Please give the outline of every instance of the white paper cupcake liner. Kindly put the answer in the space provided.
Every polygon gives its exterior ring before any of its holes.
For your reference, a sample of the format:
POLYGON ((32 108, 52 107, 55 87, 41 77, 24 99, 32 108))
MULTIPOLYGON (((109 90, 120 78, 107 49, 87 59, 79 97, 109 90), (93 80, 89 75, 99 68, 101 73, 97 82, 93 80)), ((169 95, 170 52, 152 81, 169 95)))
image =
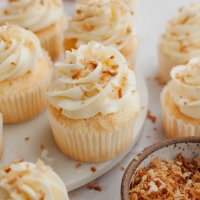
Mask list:
POLYGON ((56 143, 60 150, 65 154, 73 159, 86 162, 97 162, 109 160, 114 158, 118 155, 127 149, 131 142, 134 134, 134 122, 129 122, 129 124, 125 124, 124 126, 117 129, 112 132, 98 132, 94 133, 90 132, 84 133, 81 130, 77 131, 72 131, 71 127, 67 127, 56 119, 50 111, 48 111, 48 115, 50 123, 56 143))
POLYGON ((184 120, 176 118, 165 103, 166 88, 165 88, 161 95, 162 110, 163 124, 167 137, 172 138, 178 138, 191 136, 195 136, 200 137, 200 123, 199 125, 197 124, 188 123, 184 122, 184 120))
POLYGON ((131 40, 127 42, 127 43, 123 48, 119 49, 122 54, 123 54, 126 59, 128 63, 129 68, 133 70, 134 70, 136 62, 136 58, 138 46, 138 38, 135 36, 134 35, 132 39, 131 37, 131 40))
POLYGON ((63 46, 64 38, 64 27, 63 29, 65 23, 65 19, 62 20, 57 24, 53 27, 48 30, 40 31, 42 32, 36 33, 41 43, 41 45, 49 54, 52 59, 55 60, 62 56, 62 55, 64 52, 64 44, 63 46))
POLYGON ((171 79, 170 74, 172 68, 178 65, 185 64, 185 61, 183 60, 176 60, 173 58, 169 56, 168 56, 163 52, 161 44, 160 44, 158 48, 159 55, 158 53, 159 59, 159 69, 161 80, 165 83, 166 83, 171 79))
POLYGON ((46 94, 45 96, 47 85, 42 85, 30 90, 25 92, 19 93, 19 94, 7 97, 0 97, 0 111, 2 112, 5 124, 6 123, 15 123, 24 121, 32 118, 36 116, 45 109, 47 103, 46 94))

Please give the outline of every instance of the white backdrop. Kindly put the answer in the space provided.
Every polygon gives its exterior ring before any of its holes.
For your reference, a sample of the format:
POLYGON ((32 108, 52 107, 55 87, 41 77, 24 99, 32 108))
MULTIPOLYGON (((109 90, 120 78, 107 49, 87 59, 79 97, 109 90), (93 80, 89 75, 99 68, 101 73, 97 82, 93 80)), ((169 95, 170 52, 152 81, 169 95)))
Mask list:
MULTIPOLYGON (((193 2, 200 2, 200 0, 140 0, 138 11, 137 22, 137 31, 139 38, 140 42, 137 59, 137 63, 136 67, 139 72, 145 77, 148 85, 150 102, 149 103, 149 109, 157 118, 155 125, 149 120, 147 118, 145 125, 141 134, 141 138, 136 146, 132 150, 129 154, 119 165, 114 168, 109 172, 100 178, 93 182, 97 184, 102 190, 101 192, 90 190, 85 186, 81 188, 74 191, 70 192, 70 200, 120 200, 120 189, 121 179, 124 172, 121 168, 125 168, 135 155, 145 147, 158 141, 166 138, 161 124, 160 97, 160 92, 162 88, 155 79, 158 75, 157 49, 157 45, 159 36, 164 30, 165 23, 175 14, 178 7, 189 4, 193 2)), ((73 11, 73 0, 67 0, 66 6, 66 10, 70 15, 73 11)), ((7 0, 0 0, 0 7, 5 1, 7 0)))

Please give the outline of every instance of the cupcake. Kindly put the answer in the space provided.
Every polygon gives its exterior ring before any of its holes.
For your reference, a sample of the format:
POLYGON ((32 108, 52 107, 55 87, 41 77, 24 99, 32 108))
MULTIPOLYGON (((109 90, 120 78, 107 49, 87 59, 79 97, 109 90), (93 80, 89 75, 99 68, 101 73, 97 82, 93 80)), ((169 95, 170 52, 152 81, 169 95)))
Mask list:
POLYGON ((130 68, 134 67, 136 53, 137 41, 132 25, 134 13, 129 8, 123 1, 119 0, 95 0, 91 1, 84 1, 78 4, 76 10, 76 15, 69 19, 68 26, 65 36, 65 50, 77 49, 81 45, 86 44, 91 41, 95 41, 107 46, 115 47, 126 57, 130 64, 130 68))
POLYGON ((41 48, 40 43, 36 35, 31 32, 16 26, 10 25, 0 26, 0 95, 0 111, 3 115, 5 123, 15 123, 27 120, 33 118, 45 109, 47 102, 45 93, 51 79, 52 69, 50 58, 48 56, 41 48))
POLYGON ((88 162, 98 162, 112 159, 126 150, 131 143, 134 133, 134 125, 135 119, 140 109, 140 105, 139 96, 136 90, 134 73, 128 68, 126 60, 121 53, 112 47, 106 47, 99 43, 91 42, 86 45, 81 46, 76 50, 66 51, 66 59, 62 62, 56 64, 55 69, 56 79, 48 91, 48 98, 49 102, 48 109, 48 114, 50 123, 56 143, 62 152, 73 159, 88 162))
POLYGON ((160 40, 159 49, 160 75, 163 81, 166 82, 170 79, 170 71, 173 67, 177 65, 186 64, 191 58, 200 56, 200 28, 199 30, 200 24, 200 4, 192 4, 188 7, 179 8, 178 15, 168 22, 166 26, 166 33, 162 35, 160 40))
POLYGON ((27 29, 35 33, 39 37, 42 47, 47 50, 52 59, 57 59, 63 52, 63 29, 65 22, 63 11, 63 6, 61 0, 26 0, 28 1, 21 0, 16 1, 8 1, 6 5, 0 10, 0 25, 7 23, 9 23, 17 25, 27 29))
POLYGON ((171 74, 172 79, 167 85, 162 92, 161 97, 163 116, 163 122, 164 126, 167 136, 171 138, 191 136, 200 136, 200 58, 194 58, 186 65, 181 65, 176 67, 172 69, 171 74))
POLYGON ((48 167, 43 164, 42 161, 39 161, 35 164, 29 162, 25 162, 13 162, 6 166, 0 166, 0 199, 9 200, 69 200, 67 192, 64 184, 57 174, 52 170, 48 167))

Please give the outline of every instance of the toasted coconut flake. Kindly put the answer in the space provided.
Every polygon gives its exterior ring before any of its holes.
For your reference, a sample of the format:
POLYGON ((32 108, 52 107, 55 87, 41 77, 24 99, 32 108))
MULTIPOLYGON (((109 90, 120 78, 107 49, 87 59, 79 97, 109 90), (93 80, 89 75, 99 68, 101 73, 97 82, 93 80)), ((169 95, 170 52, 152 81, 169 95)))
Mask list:
POLYGON ((138 169, 136 174, 133 179, 133 181, 130 186, 130 200, 136 200, 141 199, 145 200, 164 199, 199 199, 200 195, 199 187, 200 185, 200 176, 199 167, 198 163, 200 159, 200 157, 192 160, 187 159, 179 154, 175 160, 162 160, 158 158, 151 161, 150 165, 146 168, 142 168, 138 169))
POLYGON ((47 149, 45 148, 41 153, 41 157, 44 161, 49 162, 53 162, 54 160, 54 158, 49 157, 49 153, 47 149))

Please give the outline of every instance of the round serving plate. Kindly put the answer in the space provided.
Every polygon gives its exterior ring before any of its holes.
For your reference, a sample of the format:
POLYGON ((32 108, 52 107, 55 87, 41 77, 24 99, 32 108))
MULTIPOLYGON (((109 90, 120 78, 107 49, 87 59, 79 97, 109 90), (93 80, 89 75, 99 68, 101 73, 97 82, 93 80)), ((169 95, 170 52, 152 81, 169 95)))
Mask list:
POLYGON ((11 161, 23 159, 27 161, 35 162, 39 159, 41 159, 47 164, 52 167, 55 172, 62 178, 67 187, 69 191, 73 190, 88 183, 97 178, 105 173, 113 167, 123 159, 126 154, 130 151, 137 141, 143 124, 144 123, 147 111, 148 97, 146 85, 144 80, 138 73, 137 77, 137 81, 138 89, 140 92, 142 107, 141 111, 137 118, 134 137, 131 145, 128 150, 118 157, 116 159, 102 163, 94 164, 82 163, 73 160, 67 157, 59 151, 54 141, 47 117, 45 112, 36 118, 27 122, 22 123, 14 125, 4 125, 4 151, 1 163, 5 164, 11 161))

